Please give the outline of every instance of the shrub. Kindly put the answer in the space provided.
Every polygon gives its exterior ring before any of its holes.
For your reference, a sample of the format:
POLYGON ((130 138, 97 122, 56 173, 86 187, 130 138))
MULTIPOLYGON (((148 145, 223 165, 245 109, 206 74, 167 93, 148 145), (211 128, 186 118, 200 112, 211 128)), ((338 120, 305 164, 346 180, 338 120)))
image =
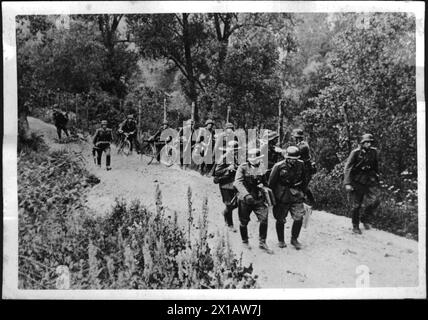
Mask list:
MULTIPOLYGON (((377 228, 410 238, 417 239, 418 233, 417 183, 416 180, 404 178, 402 184, 405 185, 405 190, 400 190, 381 181, 380 205, 375 214, 373 225, 377 228)), ((314 175, 310 185, 316 200, 316 208, 326 210, 335 214, 349 216, 349 202, 343 184, 343 172, 344 162, 335 166, 335 167, 329 174, 324 168, 314 175)))

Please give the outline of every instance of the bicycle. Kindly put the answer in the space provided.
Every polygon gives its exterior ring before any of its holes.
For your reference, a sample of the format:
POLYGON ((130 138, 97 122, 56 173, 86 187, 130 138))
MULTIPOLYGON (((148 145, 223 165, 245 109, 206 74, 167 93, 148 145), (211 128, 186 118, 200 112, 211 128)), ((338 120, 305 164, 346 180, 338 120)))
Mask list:
POLYGON ((150 139, 143 139, 143 145, 142 149, 141 156, 145 156, 149 158, 147 164, 149 165, 153 163, 154 159, 156 159, 161 163, 168 167, 172 166, 176 162, 178 158, 178 154, 177 150, 174 146, 167 143, 163 141, 157 141, 150 139))
POLYGON ((119 144, 117 152, 117 154, 120 154, 128 156, 131 154, 131 143, 130 138, 129 138, 132 133, 128 133, 124 132, 122 134, 123 136, 120 141, 119 144))

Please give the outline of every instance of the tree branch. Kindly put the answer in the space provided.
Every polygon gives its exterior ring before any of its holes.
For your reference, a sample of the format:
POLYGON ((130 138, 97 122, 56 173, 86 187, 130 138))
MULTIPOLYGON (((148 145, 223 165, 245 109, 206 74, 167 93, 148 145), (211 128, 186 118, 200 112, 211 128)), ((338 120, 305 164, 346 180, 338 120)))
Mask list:
POLYGON ((182 27, 184 26, 183 23, 178 14, 174 14, 174 15, 179 23, 182 27))

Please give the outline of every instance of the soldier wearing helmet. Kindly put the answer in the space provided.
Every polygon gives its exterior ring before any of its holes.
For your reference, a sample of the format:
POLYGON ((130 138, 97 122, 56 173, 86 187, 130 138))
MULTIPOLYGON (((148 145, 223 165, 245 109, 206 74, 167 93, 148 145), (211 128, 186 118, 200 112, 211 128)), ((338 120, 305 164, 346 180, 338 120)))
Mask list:
POLYGON ((137 123, 132 114, 129 114, 125 120, 119 125, 119 131, 118 129, 119 134, 124 135, 122 134, 127 134, 129 139, 131 143, 131 153, 134 147, 137 149, 137 153, 140 153, 138 145, 137 134, 137 123))
POLYGON ((275 204, 273 208, 273 213, 276 220, 276 228, 278 240, 278 246, 281 248, 287 247, 284 240, 284 226, 289 211, 294 221, 291 232, 291 244, 298 250, 302 249, 298 239, 302 225, 305 210, 303 205, 304 195, 303 191, 305 178, 304 170, 304 163, 300 159, 300 154, 299 149, 295 146, 291 146, 286 149, 285 155, 285 159, 274 165, 268 183, 274 194, 275 198, 275 204))
POLYGON ((266 179, 268 179, 272 169, 275 164, 283 159, 282 151, 279 147, 278 145, 279 141, 279 134, 276 132, 272 130, 267 130, 267 135, 266 132, 263 138, 265 139, 261 139, 261 144, 263 145, 262 150, 263 153, 267 152, 267 156, 268 162, 266 174, 266 179))
POLYGON ((233 141, 229 141, 228 146, 224 149, 225 153, 216 164, 213 175, 215 184, 219 184, 220 191, 225 208, 223 214, 224 219, 227 226, 231 231, 236 232, 233 223, 232 212, 237 206, 236 190, 233 185, 236 173, 239 163, 238 152, 240 148, 237 141, 231 140, 233 141))
POLYGON ((268 226, 268 209, 263 189, 267 184, 265 174, 265 170, 261 164, 263 156, 261 153, 260 149, 253 148, 253 149, 248 150, 248 157, 247 161, 239 165, 236 174, 234 184, 233 184, 238 193, 238 213, 240 224, 240 232, 241 238, 245 247, 250 248, 249 244, 248 231, 247 226, 250 220, 250 215, 253 211, 259 220, 259 248, 272 255, 273 251, 267 246, 266 242, 268 226))
POLYGON ((309 204, 312 206, 315 202, 314 197, 311 191, 308 186, 313 176, 316 172, 316 168, 315 163, 311 161, 310 148, 308 144, 304 139, 304 133, 302 129, 298 128, 293 130, 292 135, 294 140, 292 144, 299 148, 300 158, 304 163, 305 172, 304 191, 309 204))
POLYGON ((183 127, 179 128, 178 135, 180 142, 180 164, 181 168, 185 168, 191 164, 191 152, 195 143, 196 139, 193 137, 195 130, 194 126, 195 122, 192 118, 183 123, 183 127))
POLYGON ((199 172, 204 175, 210 172, 214 164, 214 158, 213 147, 215 143, 214 120, 208 119, 205 123, 205 127, 199 128, 198 133, 196 140, 196 144, 193 152, 198 152, 199 154, 205 160, 199 166, 199 172))
POLYGON ((217 136, 214 136, 216 141, 214 147, 214 151, 215 159, 218 161, 221 157, 223 155, 223 151, 226 147, 229 142, 234 140, 239 142, 237 136, 234 131, 234 125, 231 123, 226 123, 223 131, 217 134, 217 136))
POLYGON ((67 137, 69 137, 69 133, 67 129, 67 124, 69 120, 68 117, 67 113, 60 109, 57 103, 52 108, 53 112, 52 114, 55 126, 57 130, 58 139, 61 141, 61 133, 63 130, 67 137))
POLYGON ((101 161, 102 153, 105 152, 106 154, 106 169, 111 170, 110 164, 111 160, 110 149, 110 145, 112 141, 112 130, 109 128, 107 128, 107 121, 102 119, 101 124, 101 128, 98 128, 95 133, 93 139, 93 146, 94 144, 93 152, 95 151, 97 156, 96 161, 98 167, 101 167, 101 161))
POLYGON ((169 127, 169 123, 167 120, 163 120, 162 123, 161 127, 157 130, 155 134, 148 139, 148 141, 156 143, 155 144, 155 145, 157 152, 157 161, 160 162, 160 152, 164 145, 164 143, 170 142, 168 141, 170 140, 164 141, 160 141, 162 132, 168 129, 169 127))
POLYGON ((374 212, 379 205, 379 180, 378 153, 376 149, 372 147, 374 139, 372 134, 363 134, 360 140, 359 147, 353 150, 350 154, 345 165, 344 174, 344 182, 345 188, 348 193, 351 204, 351 212, 353 228, 353 232, 358 234, 362 233, 359 227, 360 219, 366 230, 370 229, 370 223, 373 216, 374 212), (360 212, 364 198, 368 201, 361 217, 360 212))

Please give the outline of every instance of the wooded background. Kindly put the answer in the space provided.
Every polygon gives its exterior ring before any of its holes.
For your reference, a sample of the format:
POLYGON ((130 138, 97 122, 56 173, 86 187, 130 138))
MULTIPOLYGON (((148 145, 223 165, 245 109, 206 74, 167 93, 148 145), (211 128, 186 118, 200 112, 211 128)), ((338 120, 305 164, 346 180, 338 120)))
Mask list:
POLYGON ((46 116, 50 107, 56 103, 65 110, 76 114, 75 125, 92 133, 101 119, 107 119, 113 129, 129 113, 137 114, 141 107, 141 130, 153 132, 162 124, 164 102, 168 110, 168 119, 174 128, 190 117, 191 104, 195 102, 195 119, 198 127, 210 117, 221 127, 226 121, 227 107, 231 109, 230 119, 237 127, 277 129, 279 104, 282 108, 283 144, 287 143, 292 129, 299 126, 305 130, 319 168, 329 173, 342 164, 362 133, 370 132, 375 136, 381 156, 381 169, 384 180, 400 189, 407 189, 402 175, 416 181, 417 168, 415 68, 415 16, 405 13, 214 13, 194 14, 121 15, 18 16, 16 20, 18 68, 18 111, 21 119, 27 115, 46 116))

